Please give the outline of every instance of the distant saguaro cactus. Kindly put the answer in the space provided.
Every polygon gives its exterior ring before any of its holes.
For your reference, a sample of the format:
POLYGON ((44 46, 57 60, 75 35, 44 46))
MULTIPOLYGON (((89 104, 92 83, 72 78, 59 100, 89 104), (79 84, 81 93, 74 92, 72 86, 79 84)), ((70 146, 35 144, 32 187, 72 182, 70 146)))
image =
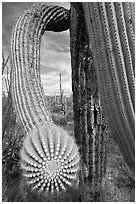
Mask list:
POLYGON ((19 18, 13 30, 11 44, 11 48, 12 86, 11 88, 14 105, 18 118, 24 127, 27 133, 21 152, 21 166, 24 170, 24 174, 27 179, 27 183, 31 184, 33 189, 36 188, 40 188, 43 192, 48 191, 50 192, 59 191, 66 188, 66 184, 73 186, 73 180, 78 180, 77 174, 79 170, 79 154, 77 146, 73 138, 68 135, 67 132, 54 125, 45 104, 43 90, 40 77, 40 48, 41 38, 45 31, 47 30, 59 32, 69 29, 69 11, 63 8, 56 6, 48 6, 41 4, 32 6, 29 10, 26 10, 19 18))

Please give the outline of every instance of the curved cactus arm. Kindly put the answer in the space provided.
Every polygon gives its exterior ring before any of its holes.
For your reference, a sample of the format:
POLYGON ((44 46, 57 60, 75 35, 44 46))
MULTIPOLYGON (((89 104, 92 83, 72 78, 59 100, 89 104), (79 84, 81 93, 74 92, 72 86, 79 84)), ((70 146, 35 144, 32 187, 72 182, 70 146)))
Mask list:
POLYGON ((15 108, 18 116, 21 122, 26 129, 28 131, 39 122, 51 121, 51 118, 45 105, 44 99, 44 95, 40 77, 40 48, 41 38, 45 31, 48 30, 58 32, 69 29, 69 11, 61 7, 55 6, 49 6, 38 4, 40 5, 35 5, 30 9, 25 11, 19 18, 13 30, 11 44, 11 56, 12 78, 12 94, 15 108))
POLYGON ((135 153, 134 122, 134 105, 135 101, 134 96, 135 87, 134 82, 134 56, 134 49, 135 45, 134 34, 134 16, 131 10, 133 10, 133 4, 131 7, 130 3, 88 3, 86 2, 82 4, 83 6, 84 14, 88 32, 89 40, 93 54, 93 58, 97 74, 97 78, 99 86, 99 90, 103 107, 112 131, 117 140, 123 154, 127 162, 134 172, 135 158, 135 153))
POLYGON ((78 180, 79 162, 80 158, 78 148, 73 138, 65 131, 53 124, 51 118, 44 101, 44 95, 40 77, 40 48, 41 38, 45 31, 49 30, 57 32, 63 31, 69 29, 69 11, 61 7, 55 6, 48 6, 39 4, 34 6, 29 10, 25 11, 19 18, 13 30, 11 45, 12 86, 12 95, 15 109, 18 117, 26 130, 27 134, 24 140, 21 152, 21 164, 27 184, 31 185, 32 189, 37 189, 37 192, 57 193, 63 189, 65 190, 67 186, 76 186, 78 180))

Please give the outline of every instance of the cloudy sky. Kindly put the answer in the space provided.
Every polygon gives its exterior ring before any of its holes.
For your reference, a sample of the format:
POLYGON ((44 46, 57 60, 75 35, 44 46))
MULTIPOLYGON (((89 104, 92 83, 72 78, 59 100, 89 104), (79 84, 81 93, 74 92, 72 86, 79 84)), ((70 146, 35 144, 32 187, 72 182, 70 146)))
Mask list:
MULTIPOLYGON (((71 88, 71 71, 70 58, 69 37, 69 31, 65 31, 65 32, 58 33, 50 32, 45 32, 45 33, 42 39, 41 50, 41 77, 44 88, 45 94, 48 95, 54 95, 59 92, 59 75, 61 72, 62 78, 62 87, 64 91, 67 95, 70 95, 72 91, 71 88)), ((3 51, 5 56, 8 56, 10 47, 10 42, 12 29, 19 15, 26 9, 36 2, 3 2, 2 5, 2 45, 3 51)), ((66 2, 51 2, 46 4, 50 4, 59 5, 69 9, 70 5, 66 2)))

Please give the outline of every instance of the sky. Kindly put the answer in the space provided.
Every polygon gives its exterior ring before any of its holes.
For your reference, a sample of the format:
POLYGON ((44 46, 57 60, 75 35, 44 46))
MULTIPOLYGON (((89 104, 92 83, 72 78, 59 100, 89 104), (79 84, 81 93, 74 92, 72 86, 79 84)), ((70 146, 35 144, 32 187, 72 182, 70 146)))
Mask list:
MULTIPOLYGON (((71 66, 70 57, 69 36, 69 31, 65 31, 60 33, 48 32, 47 30, 42 38, 41 49, 41 58, 40 62, 41 66, 41 78, 43 85, 45 94, 48 95, 54 95, 59 93, 59 88, 60 74, 61 72, 62 80, 62 87, 66 95, 70 95, 72 93, 71 84, 71 66)), ((18 17, 22 14, 25 9, 29 8, 32 4, 36 4, 38 2, 3 2, 2 5, 2 47, 5 57, 7 57, 9 53, 10 47, 11 34, 13 27, 14 26, 16 22, 18 17)), ((69 9, 70 6, 68 2, 49 2, 48 5, 52 4, 57 5, 63 6, 65 8, 69 9)))

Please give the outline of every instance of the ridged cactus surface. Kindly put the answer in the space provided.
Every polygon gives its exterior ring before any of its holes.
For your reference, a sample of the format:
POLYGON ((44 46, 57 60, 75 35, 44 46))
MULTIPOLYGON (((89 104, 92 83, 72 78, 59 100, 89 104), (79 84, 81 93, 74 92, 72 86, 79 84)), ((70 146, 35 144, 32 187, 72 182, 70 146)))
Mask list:
POLYGON ((135 59, 135 30, 134 26, 135 18, 135 9, 134 3, 125 2, 123 3, 119 2, 113 3, 98 2, 92 3, 86 2, 82 3, 84 14, 89 40, 90 45, 93 55, 93 59, 95 66, 95 70, 96 70, 99 89, 102 104, 113 134, 116 139, 127 162, 132 170, 134 171, 135 163, 135 120, 134 116, 135 106, 135 88, 134 81, 135 59))
POLYGON ((13 30, 11 45, 11 57, 12 77, 11 75, 12 83, 12 96, 15 110, 19 119, 27 133, 21 151, 21 166, 24 171, 24 175, 26 178, 28 184, 31 184, 32 189, 37 189, 43 192, 58 192, 63 189, 65 190, 67 185, 73 186, 73 181, 78 179, 77 175, 79 170, 79 154, 77 146, 74 141, 74 138, 70 137, 67 132, 54 125, 45 104, 43 88, 41 83, 40 74, 40 45, 42 36, 46 30, 60 32, 69 29, 69 11, 63 8, 56 6, 48 6, 44 4, 38 4, 25 11, 19 18, 13 30))
POLYGON ((73 187, 77 182, 78 178, 79 164, 79 160, 80 160, 77 146, 75 143, 73 138, 67 134, 67 132, 59 127, 57 127, 53 124, 48 124, 43 126, 40 125, 38 129, 33 129, 26 138, 24 142, 22 151, 21 152, 21 157, 22 159, 21 164, 24 171, 24 175, 27 179, 27 183, 31 185, 33 189, 37 189, 39 191, 43 191, 47 192, 49 191, 52 193, 61 191, 62 189, 65 190, 68 185, 73 187))
MULTIPOLYGON (((82 8, 81 16, 85 18, 87 35, 83 35, 77 30, 77 35, 80 34, 79 38, 83 44, 84 51, 79 50, 79 54, 75 55, 75 51, 72 57, 79 70, 72 70, 79 75, 79 81, 74 77, 73 82, 78 84, 78 90, 74 93, 79 93, 79 100, 81 100, 81 108, 79 110, 78 124, 80 135, 77 134, 76 142, 80 144, 82 155, 83 168, 88 169, 87 176, 92 183, 92 187, 96 185, 96 181, 100 181, 105 172, 105 160, 106 147, 104 144, 106 137, 104 138, 106 131, 106 123, 103 133, 101 110, 97 113, 99 100, 95 102, 92 97, 97 87, 93 90, 89 86, 89 81, 90 66, 94 65, 97 77, 97 83, 101 98, 101 102, 113 135, 117 138, 118 143, 125 158, 130 167, 134 172, 134 148, 135 143, 134 132, 134 118, 135 104, 134 95, 135 87, 134 83, 135 65, 135 31, 134 26, 135 22, 134 17, 135 10, 134 3, 121 3, 86 2, 82 3, 75 3, 78 10, 82 8), (93 60, 91 57, 89 50, 92 52, 93 60), (87 36, 89 44, 84 44, 87 40, 87 36), (96 118, 92 118, 95 113, 96 118), (86 134, 86 138, 82 135, 86 134)), ((43 4, 38 4, 25 11, 19 18, 13 30, 11 44, 11 64, 12 72, 11 76, 12 84, 12 96, 14 105, 18 118, 24 127, 27 133, 21 152, 21 163, 27 182, 35 189, 43 191, 57 192, 66 188, 67 185, 73 186, 73 182, 77 179, 79 168, 79 161, 80 159, 77 146, 72 138, 62 129, 53 125, 51 117, 46 107, 44 99, 44 93, 40 77, 40 50, 41 38, 45 31, 51 31, 60 32, 69 29, 69 11, 61 7, 55 6, 47 6, 43 4)), ((78 40, 75 42, 78 47, 78 40)))
POLYGON ((26 130, 27 131, 31 130, 32 127, 36 127, 39 122, 43 123, 46 121, 52 121, 45 104, 44 98, 44 94, 40 76, 40 45, 42 36, 46 30, 49 30, 57 32, 68 29, 69 23, 68 24, 69 15, 68 10, 61 7, 55 6, 48 6, 44 4, 39 4, 33 6, 29 9, 24 12, 19 18, 13 30, 11 44, 11 56, 12 78, 12 93, 14 105, 18 117, 26 130))

